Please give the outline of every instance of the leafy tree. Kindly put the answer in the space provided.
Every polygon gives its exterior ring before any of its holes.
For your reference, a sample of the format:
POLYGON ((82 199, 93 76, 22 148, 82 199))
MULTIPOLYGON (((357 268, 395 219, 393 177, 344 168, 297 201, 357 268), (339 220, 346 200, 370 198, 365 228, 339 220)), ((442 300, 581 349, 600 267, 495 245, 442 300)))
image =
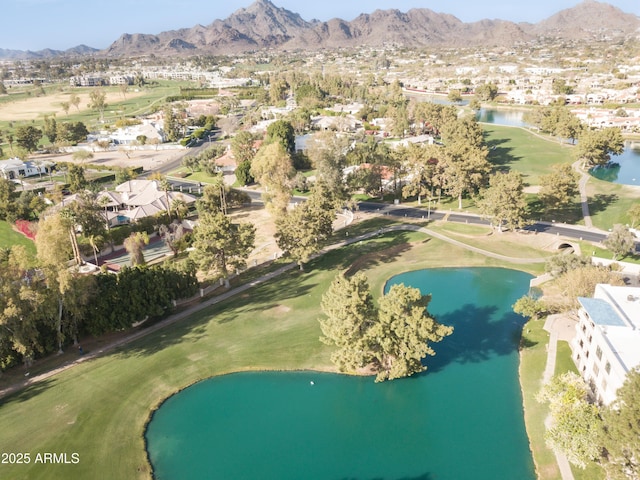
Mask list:
POLYGON ((198 224, 195 228, 193 234, 193 249, 191 257, 204 273, 213 270, 220 274, 223 278, 227 279, 230 269, 245 268, 247 258, 254 247, 255 237, 255 227, 249 223, 238 224, 232 223, 229 217, 218 211, 201 213, 198 224))
POLYGON ((635 244, 635 236, 624 226, 620 224, 615 224, 612 231, 603 242, 604 246, 612 252, 614 261, 619 257, 623 257, 629 254, 634 250, 635 244))
POLYGON ((453 327, 442 325, 430 316, 426 309, 431 297, 422 295, 418 289, 405 286, 401 284, 392 286, 388 293, 381 298, 379 303, 378 320, 369 333, 370 341, 372 345, 374 366, 377 372, 376 382, 404 377, 426 370, 421 361, 428 355, 432 356, 436 353, 427 342, 436 343, 453 332, 453 327))
POLYGON ((636 368, 628 373, 623 385, 617 392, 617 397, 614 402, 602 411, 603 427, 602 441, 606 452, 604 466, 609 478, 617 480, 630 479, 636 479, 640 477, 640 370, 636 368))
POLYGON ((611 160, 611 155, 618 155, 622 153, 624 149, 624 141, 619 128, 606 128, 601 130, 587 130, 580 136, 578 145, 576 147, 576 157, 583 162, 583 167, 604 166, 611 160))
POLYGON ((22 125, 16 128, 15 135, 15 141, 18 146, 25 149, 28 152, 32 152, 36 150, 38 146, 38 142, 42 139, 42 131, 39 129, 31 125, 22 125))
POLYGON ((319 319, 322 332, 320 340, 327 345, 334 345, 338 348, 332 352, 331 359, 340 371, 354 371, 365 366, 371 362, 370 348, 368 344, 368 333, 375 323, 377 314, 366 276, 360 272, 349 278, 342 274, 337 275, 326 292, 322 297, 321 306, 326 318, 319 319))
POLYGON ((438 136, 445 125, 458 121, 458 115, 456 107, 451 105, 450 106, 440 105, 428 102, 420 102, 415 105, 413 113, 416 123, 422 127, 420 133, 430 133, 438 136))
POLYGON ((390 130, 392 135, 396 137, 404 137, 409 131, 410 125, 407 107, 404 102, 399 105, 392 105, 387 112, 387 116, 391 121, 390 130))
POLYGON ((306 108, 297 108, 289 113, 286 118, 291 123, 294 130, 296 134, 301 134, 310 127, 311 119, 311 112, 306 108))
POLYGON ((569 164, 557 164, 552 166, 552 173, 547 175, 543 175, 540 180, 541 188, 539 194, 540 200, 548 211, 562 209, 572 204, 573 200, 579 192, 578 182, 579 176, 569 164))
POLYGON ((173 222, 168 225, 160 225, 158 231, 159 235, 164 241, 167 246, 171 249, 174 256, 178 255, 183 250, 187 247, 187 245, 184 240, 185 231, 181 223, 173 222))
POLYGON ((83 122, 80 121, 76 122, 62 122, 57 124, 57 141, 64 142, 73 145, 75 145, 86 140, 87 136, 89 133, 86 126, 83 122))
POLYGON ((459 103, 462 99, 462 98, 460 90, 454 89, 453 89, 449 91, 447 98, 450 102, 455 103, 459 103))
POLYGON ((14 196, 16 185, 15 183, 0 176, 0 220, 5 220, 12 222, 18 218, 17 207, 14 196))
POLYGON ((631 228, 634 228, 636 224, 640 223, 640 203, 636 203, 631 206, 627 212, 628 217, 631 221, 631 228))
POLYGON ((86 187, 88 183, 84 175, 85 170, 82 166, 71 164, 68 168, 69 189, 73 192, 78 192, 82 190, 86 187))
POLYGON ((572 270, 589 266, 592 264, 590 257, 579 255, 562 253, 549 257, 545 263, 545 272, 550 274, 555 278, 556 278, 572 270))
POLYGON ((45 331, 47 326, 43 320, 51 315, 51 304, 49 292, 37 278, 30 284, 26 281, 28 268, 30 264, 26 250, 24 246, 13 246, 0 254, 0 370, 18 361, 23 361, 28 367, 36 355, 45 352, 46 345, 41 332, 45 331))
POLYGON ((554 78, 552 81, 552 92, 557 95, 568 95, 574 92, 572 86, 567 85, 565 80, 560 78, 554 78))
POLYGON ((80 98, 77 94, 73 93, 72 93, 69 98, 69 103, 72 105, 79 111, 80 98))
POLYGON ((512 307, 515 313, 527 318, 537 319, 543 313, 547 312, 547 307, 543 301, 536 299, 529 295, 524 295, 523 297, 519 298, 516 302, 512 307))
POLYGON ((549 403, 552 422, 545 434, 545 440, 550 448, 563 452, 569 461, 580 468, 584 469, 587 463, 599 458, 601 448, 598 441, 601 422, 598 407, 588 402, 588 389, 582 378, 573 372, 568 372, 560 376, 553 377, 551 381, 544 386, 537 396, 538 401, 549 403))
POLYGON ((277 78, 270 78, 269 87, 269 99, 272 105, 277 105, 281 101, 286 98, 286 93, 289 87, 287 83, 283 79, 277 78))
POLYGON ((196 156, 191 155, 187 155, 185 156, 184 156, 182 161, 182 165, 187 168, 193 173, 201 170, 201 166, 199 160, 196 156))
POLYGON ((481 213, 492 219, 492 224, 501 232, 503 224, 512 230, 523 226, 527 209, 527 205, 524 194, 522 177, 520 173, 513 171, 506 173, 497 172, 490 179, 490 186, 481 193, 481 199, 477 202, 481 213))
POLYGON ((57 123, 55 118, 47 115, 45 115, 44 120, 43 134, 47 136, 47 137, 51 143, 55 143, 57 136, 57 123))
POLYGON ((266 139, 267 143, 277 142, 282 145, 287 153, 291 155, 295 152, 295 133, 292 124, 285 120, 278 120, 267 126, 266 139))
POLYGON ((473 116, 460 119, 456 117, 447 117, 439 128, 443 140, 446 144, 443 153, 444 167, 443 176, 445 183, 444 187, 453 198, 458 198, 458 208, 462 209, 462 198, 464 194, 473 194, 482 186, 491 170, 491 166, 487 159, 488 151, 483 145, 483 131, 473 116))
POLYGON ((61 102, 60 105, 63 110, 65 113, 65 115, 68 115, 70 107, 70 102, 61 102))
POLYGON ((238 164, 241 164, 246 162, 250 164, 256 153, 254 146, 256 140, 254 136, 251 132, 243 130, 237 133, 231 141, 231 150, 238 164))
POLYGON ((57 333, 58 352, 62 353, 62 347, 65 337, 63 331, 65 327, 63 323, 66 297, 71 292, 75 285, 74 280, 75 275, 67 266, 68 259, 73 255, 76 259, 77 264, 81 263, 75 232, 75 219, 67 209, 57 214, 46 217, 39 222, 39 226, 35 241, 38 261, 44 273, 44 278, 49 291, 58 307, 45 317, 50 319, 54 322, 57 333))
POLYGON ((251 161, 243 161, 237 166, 235 173, 236 178, 240 185, 246 186, 254 182, 254 178, 251 174, 251 161))
POLYGON ((96 194, 88 191, 81 191, 78 195, 76 201, 68 207, 72 210, 75 224, 81 229, 83 236, 87 237, 100 237, 105 235, 106 218, 103 212, 103 207, 98 202, 96 194))
POLYGON ((360 273, 348 280, 342 273, 336 277, 322 299, 322 308, 327 318, 320 320, 324 343, 337 346, 338 350, 332 354, 332 359, 341 371, 352 370, 369 365, 377 373, 376 382, 408 376, 426 369, 421 360, 427 355, 436 354, 427 342, 437 342, 453 332, 453 328, 440 324, 430 317, 426 309, 431 296, 423 296, 419 290, 401 285, 394 285, 388 293, 381 298, 379 310, 374 307, 366 277, 360 273))
POLYGON ((348 150, 348 143, 346 138, 335 134, 336 133, 328 131, 314 134, 307 144, 307 154, 313 166, 316 170, 316 178, 323 182, 323 187, 335 202, 336 208, 340 208, 349 197, 346 183, 344 179, 344 169, 346 166, 346 153, 348 150))
POLYGON ((285 211, 291 197, 291 183, 294 172, 290 156, 281 143, 277 142, 269 144, 263 146, 258 152, 252 163, 251 170, 251 175, 264 187, 263 198, 268 208, 276 212, 280 212, 285 211))
POLYGON ((605 268, 590 265, 579 268, 574 268, 559 276, 556 281, 556 286, 560 294, 560 299, 554 307, 554 310, 569 310, 579 308, 577 297, 592 297, 596 284, 605 283, 615 285, 624 285, 624 282, 619 275, 605 268))
POLYGON ((196 207, 200 214, 211 212, 217 212, 222 211, 224 205, 229 208, 238 207, 251 202, 250 197, 244 192, 238 190, 232 189, 225 184, 222 191, 220 185, 213 185, 209 184, 204 187, 202 197, 196 201, 196 207))
POLYGON ((90 102, 88 106, 90 109, 98 111, 100 116, 100 120, 103 124, 104 120, 104 112, 108 105, 106 102, 106 92, 101 89, 95 89, 90 92, 89 96, 90 102))
POLYGON ((131 266, 142 265, 146 264, 143 251, 144 246, 149 244, 149 238, 147 232, 133 232, 130 236, 126 238, 123 244, 127 252, 129 253, 131 266))
POLYGON ((498 93, 498 89, 496 85, 492 83, 488 83, 477 86, 475 89, 475 95, 482 101, 493 101, 496 97, 498 93))
POLYGON ((284 251, 286 255, 294 259, 298 263, 300 270, 303 270, 303 264, 309 261, 310 257, 319 251, 323 243, 333 233, 333 222, 335 218, 335 206, 327 187, 322 181, 318 181, 315 185, 309 198, 306 202, 298 204, 294 209, 279 216, 276 220, 276 240, 279 247, 284 251))
POLYGON ((584 129, 581 122, 571 111, 564 107, 564 101, 562 106, 555 106, 539 108, 525 115, 525 120, 529 123, 538 127, 544 132, 548 133, 557 137, 562 141, 562 139, 570 139, 573 141, 580 136, 584 129))
POLYGON ((477 112, 482 109, 482 105, 480 101, 477 96, 475 96, 470 100, 469 104, 469 108, 477 112))
POLYGON ((487 151, 464 143, 454 143, 445 147, 444 152, 444 186, 450 196, 458 199, 458 208, 462 210, 462 199, 465 194, 473 194, 478 188, 484 184, 486 178, 491 170, 491 166, 487 160, 487 151))
POLYGON ((73 160, 83 162, 93 159, 94 157, 93 153, 89 151, 85 150, 80 150, 73 152, 72 156, 73 160))
POLYGON ((308 83, 306 83, 298 86, 295 92, 295 97, 297 105, 301 107, 309 108, 314 109, 320 105, 323 97, 323 93, 316 85, 312 85, 308 83))
POLYGON ((163 110, 164 116, 164 126, 163 130, 167 138, 170 142, 174 142, 180 139, 181 135, 181 126, 179 121, 174 112, 173 108, 169 105, 163 110))
POLYGON ((115 184, 118 185, 132 179, 136 177, 137 175, 132 168, 119 167, 115 169, 115 184))

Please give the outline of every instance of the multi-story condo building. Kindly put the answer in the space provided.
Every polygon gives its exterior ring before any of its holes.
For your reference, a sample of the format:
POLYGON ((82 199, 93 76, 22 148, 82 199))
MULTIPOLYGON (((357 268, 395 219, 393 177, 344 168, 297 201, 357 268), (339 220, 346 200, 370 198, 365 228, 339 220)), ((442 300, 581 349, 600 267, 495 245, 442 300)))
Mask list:
POLYGON ((606 405, 615 400, 617 391, 625 381, 627 373, 640 365, 640 288, 602 284, 597 284, 593 298, 578 298, 581 305, 576 336, 571 343, 572 357, 582 376, 589 385, 594 396, 598 401, 606 405))

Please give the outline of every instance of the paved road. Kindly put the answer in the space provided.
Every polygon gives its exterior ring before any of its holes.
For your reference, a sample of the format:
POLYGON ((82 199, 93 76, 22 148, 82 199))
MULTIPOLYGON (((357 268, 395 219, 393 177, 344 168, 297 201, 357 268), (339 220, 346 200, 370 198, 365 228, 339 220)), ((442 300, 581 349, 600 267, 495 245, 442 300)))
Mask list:
POLYGON ((139 177, 144 177, 153 173, 158 172, 165 175, 181 167, 183 158, 188 155, 191 156, 197 156, 202 151, 206 149, 210 146, 212 141, 216 141, 221 135, 221 130, 215 130, 209 135, 210 139, 198 141, 195 145, 182 151, 175 160, 170 161, 143 173, 139 177))
MULTIPOLYGON (((369 202, 359 202, 359 209, 364 212, 375 212, 396 217, 420 219, 442 220, 446 218, 446 220, 454 222, 489 226, 490 222, 478 215, 466 213, 458 213, 438 211, 431 211, 427 208, 406 207, 399 205, 392 205, 369 202)), ((603 242, 607 237, 609 233, 595 228, 589 228, 564 224, 558 224, 550 222, 536 222, 523 228, 526 231, 546 233, 581 240, 596 242, 603 242)), ((640 252, 640 243, 636 241, 636 251, 640 252)))

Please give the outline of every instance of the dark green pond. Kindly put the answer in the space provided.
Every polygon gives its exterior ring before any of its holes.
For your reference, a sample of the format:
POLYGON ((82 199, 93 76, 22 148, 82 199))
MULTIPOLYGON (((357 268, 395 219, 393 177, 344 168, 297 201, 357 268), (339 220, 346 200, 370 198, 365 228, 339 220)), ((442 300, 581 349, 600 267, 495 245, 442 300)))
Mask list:
POLYGON ((535 479, 523 418, 518 378, 518 340, 523 322, 509 307, 528 290, 529 275, 513 270, 488 268, 419 270, 395 277, 390 282, 411 285, 434 295, 429 310, 443 323, 454 325, 455 333, 436 346, 437 356, 428 358, 429 371, 413 378, 377 384, 372 379, 308 372, 289 373, 243 373, 210 379, 191 387, 168 399, 154 415, 146 433, 149 456, 157 479, 364 480, 454 480, 535 479))

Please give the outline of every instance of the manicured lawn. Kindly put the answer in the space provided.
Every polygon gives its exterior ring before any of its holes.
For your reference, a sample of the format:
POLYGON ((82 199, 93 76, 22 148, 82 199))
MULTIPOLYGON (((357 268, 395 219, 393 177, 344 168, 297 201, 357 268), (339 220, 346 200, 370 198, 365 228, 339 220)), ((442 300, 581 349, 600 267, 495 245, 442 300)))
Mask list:
POLYGON ((589 199, 589 207, 594 225, 604 230, 609 230, 616 224, 621 224, 626 225, 632 223, 627 213, 631 206, 640 202, 640 188, 617 184, 600 180, 592 177, 587 184, 587 192, 589 199))
POLYGON ((2 478, 96 478, 96 471, 99 478, 148 478, 150 473, 146 458, 143 433, 151 411, 171 394, 199 380, 224 373, 246 370, 331 369, 329 348, 318 341, 319 334, 320 298, 338 271, 348 268, 352 271, 363 270, 368 276, 375 296, 379 295, 386 280, 396 273, 419 268, 451 266, 502 266, 499 262, 416 233, 400 232, 379 237, 331 252, 307 265, 307 271, 302 273, 294 269, 273 281, 253 289, 222 304, 211 307, 160 331, 98 359, 91 360, 3 400, 0 406, 0 445, 9 445, 14 452, 63 452, 80 454, 80 463, 76 465, 1 465, 2 478))
POLYGON ((485 133, 485 141, 490 148, 489 159, 496 167, 507 167, 523 174, 525 184, 532 185, 539 185, 539 176, 551 173, 551 166, 558 163, 570 163, 574 161, 572 155, 572 148, 567 145, 561 145, 556 142, 542 138, 530 132, 526 129, 485 124, 483 126, 485 133))
POLYGON ((539 403, 535 397, 542 385, 543 374, 546 363, 549 334, 543 330, 544 319, 539 320, 531 320, 525 324, 522 336, 520 358, 520 380, 523 393, 524 413, 525 423, 530 442, 537 474, 539 480, 556 480, 561 477, 553 451, 546 447, 544 436, 545 429, 544 422, 549 412, 548 405, 539 403))
POLYGON ((5 221, 0 221, 0 248, 7 248, 16 245, 22 245, 26 247, 28 253, 35 256, 36 252, 34 242, 23 235, 13 230, 12 225, 5 221))

